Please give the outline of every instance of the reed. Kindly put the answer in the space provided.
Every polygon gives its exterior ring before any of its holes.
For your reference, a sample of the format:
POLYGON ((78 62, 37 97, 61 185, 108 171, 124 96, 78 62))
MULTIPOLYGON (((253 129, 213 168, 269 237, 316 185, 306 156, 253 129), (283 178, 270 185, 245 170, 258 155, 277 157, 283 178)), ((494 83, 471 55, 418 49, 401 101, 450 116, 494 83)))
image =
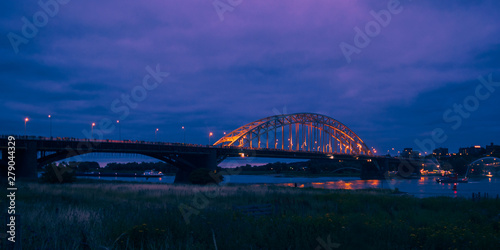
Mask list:
POLYGON ((321 241, 340 244, 340 248, 401 249, 468 249, 494 249, 500 244, 500 201, 492 199, 473 202, 469 200, 442 197, 421 199, 398 195, 389 190, 338 190, 306 189, 260 185, 197 186, 186 185, 85 182, 67 184, 18 183, 18 212, 22 217, 23 248, 31 249, 215 249, 215 243, 219 249, 321 249, 321 241), (233 206, 270 203, 274 205, 274 214, 259 217, 246 216, 234 210, 233 206), (197 211, 186 222, 179 207, 182 204, 197 211))

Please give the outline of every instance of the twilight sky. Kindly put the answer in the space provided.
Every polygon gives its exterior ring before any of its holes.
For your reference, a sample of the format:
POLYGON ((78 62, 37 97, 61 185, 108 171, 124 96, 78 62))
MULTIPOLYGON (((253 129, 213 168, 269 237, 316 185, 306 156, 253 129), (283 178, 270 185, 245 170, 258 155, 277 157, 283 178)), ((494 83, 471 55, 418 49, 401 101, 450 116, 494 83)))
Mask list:
MULTIPOLYGON (((0 97, 1 101, 0 134, 24 134, 24 118, 28 116, 27 134, 49 136, 49 113, 52 117, 53 136, 85 138, 93 122, 120 120, 122 139, 154 140, 154 130, 159 127, 159 138, 166 141, 183 142, 182 126, 186 127, 187 142, 208 144, 208 132, 214 132, 213 142, 227 132, 247 123, 285 110, 289 113, 310 112, 328 115, 345 124, 358 134, 368 145, 383 153, 394 147, 396 151, 405 147, 422 148, 414 140, 430 140, 438 147, 449 147, 453 153, 461 146, 500 144, 500 61, 500 1, 431 1, 409 0, 393 1, 262 0, 118 1, 100 1, 40 0, 48 6, 40 6, 38 1, 8 1, 0 3, 0 57, 0 97), (442 132, 438 140, 432 140, 432 132, 435 128, 442 132), (340 48, 350 48, 349 61, 340 48), (381 14, 378 19, 371 12, 381 14)), ((118 129, 111 129, 105 138, 118 139, 118 129)), ((94 130, 100 132, 103 127, 98 125, 94 130)))

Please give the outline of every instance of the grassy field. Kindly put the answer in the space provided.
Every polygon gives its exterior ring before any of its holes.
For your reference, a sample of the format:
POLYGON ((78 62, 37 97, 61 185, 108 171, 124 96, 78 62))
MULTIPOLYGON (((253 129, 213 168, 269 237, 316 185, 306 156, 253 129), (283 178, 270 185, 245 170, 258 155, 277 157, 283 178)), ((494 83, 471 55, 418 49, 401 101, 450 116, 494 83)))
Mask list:
MULTIPOLYGON (((58 184, 18 183, 16 212, 22 216, 23 249, 216 249, 265 249, 496 249, 500 244, 500 201, 493 199, 474 202, 470 200, 449 198, 431 198, 421 199, 393 194, 387 190, 360 190, 356 191, 304 189, 270 186, 198 186, 154 184, 87 182, 70 184, 58 184), (257 217, 243 215, 232 206, 273 203, 274 210, 273 214, 257 217)), ((6 196, 2 194, 1 207, 6 209, 6 196)))

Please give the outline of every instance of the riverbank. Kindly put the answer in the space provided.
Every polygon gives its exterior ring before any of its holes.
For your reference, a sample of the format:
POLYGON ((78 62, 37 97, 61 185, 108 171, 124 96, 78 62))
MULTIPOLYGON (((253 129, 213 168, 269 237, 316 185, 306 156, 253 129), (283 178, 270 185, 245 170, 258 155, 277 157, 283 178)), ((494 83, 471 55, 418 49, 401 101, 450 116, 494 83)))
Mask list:
POLYGON ((473 201, 465 199, 440 197, 421 199, 394 194, 389 190, 374 189, 356 190, 333 190, 283 187, 260 185, 231 185, 215 187, 141 183, 108 183, 88 181, 80 181, 72 184, 60 184, 18 183, 17 211, 22 217, 23 247, 27 249, 96 249, 103 247, 114 249, 152 248, 214 249, 216 244, 219 249, 314 249, 325 244, 342 248, 402 249, 421 248, 452 249, 456 248, 493 249, 500 243, 500 201, 495 199, 473 201), (233 208, 253 204, 272 204, 271 214, 258 217, 246 216, 233 208))

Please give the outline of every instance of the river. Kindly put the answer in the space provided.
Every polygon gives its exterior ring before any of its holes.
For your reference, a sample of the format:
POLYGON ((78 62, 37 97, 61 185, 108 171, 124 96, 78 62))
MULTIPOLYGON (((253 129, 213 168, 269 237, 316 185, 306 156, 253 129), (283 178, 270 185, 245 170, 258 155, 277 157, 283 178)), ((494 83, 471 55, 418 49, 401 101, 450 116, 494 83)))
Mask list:
MULTIPOLYGON (((486 192, 490 198, 497 197, 500 193, 500 178, 486 178, 470 179, 468 183, 457 183, 457 190, 453 190, 453 183, 446 183, 442 184, 435 181, 435 176, 422 177, 419 179, 401 179, 397 178, 385 180, 361 180, 356 177, 316 177, 312 178, 306 177, 284 177, 273 175, 226 175, 222 184, 246 184, 271 185, 295 187, 296 183, 298 188, 303 188, 344 189, 349 190, 371 188, 386 188, 393 189, 397 188, 401 191, 420 198, 438 196, 460 197, 471 198, 473 193, 480 192, 483 196, 486 192)), ((84 178, 107 180, 132 181, 155 183, 173 183, 175 176, 164 176, 160 178, 150 178, 146 180, 145 178, 123 177, 77 177, 84 178)))

